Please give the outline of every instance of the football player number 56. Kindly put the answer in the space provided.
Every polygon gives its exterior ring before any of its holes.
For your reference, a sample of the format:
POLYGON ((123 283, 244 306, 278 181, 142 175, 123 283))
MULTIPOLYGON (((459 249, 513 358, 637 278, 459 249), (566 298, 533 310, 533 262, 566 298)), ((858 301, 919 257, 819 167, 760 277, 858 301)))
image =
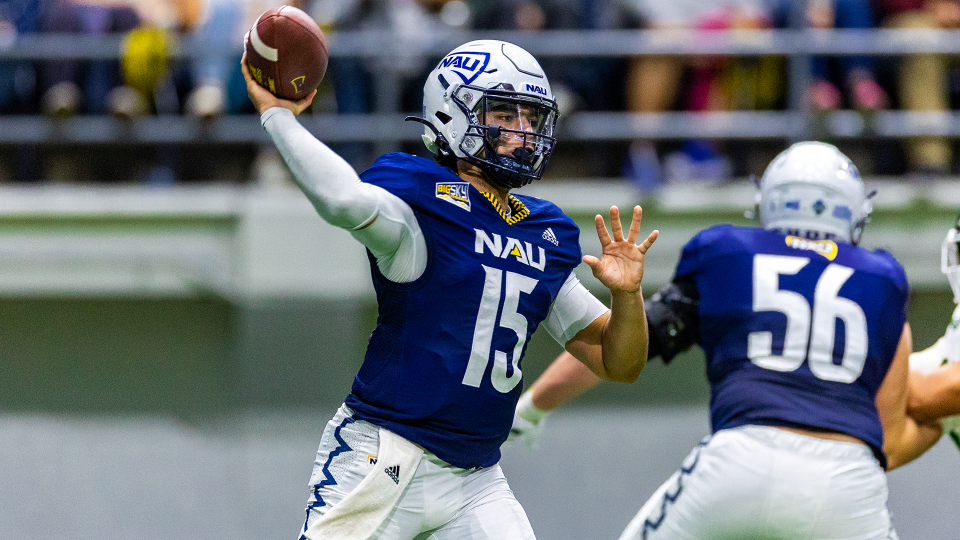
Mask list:
POLYGON ((754 259, 753 278, 753 311, 777 311, 783 313, 787 320, 782 355, 772 355, 772 332, 759 330, 748 335, 748 356, 754 364, 767 369, 786 372, 796 370, 807 360, 812 373, 822 380, 850 383, 856 380, 862 372, 867 355, 868 337, 865 313, 858 304, 849 299, 838 296, 839 290, 853 273, 853 269, 831 263, 817 280, 812 306, 800 293, 779 289, 779 276, 794 275, 810 262, 808 258, 757 254, 754 259), (841 364, 833 363, 838 318, 844 323, 844 345, 841 364))
POLYGON ((464 385, 479 387, 487 366, 491 348, 493 333, 497 323, 497 315, 500 310, 501 298, 503 304, 499 325, 514 331, 518 337, 510 358, 505 351, 494 351, 494 360, 491 372, 491 382, 494 388, 502 393, 508 393, 522 380, 522 374, 517 361, 521 356, 526 340, 528 325, 526 318, 517 311, 521 293, 531 294, 538 282, 536 279, 483 265, 485 276, 485 283, 474 333, 470 358, 462 381, 464 385), (512 373, 508 373, 511 357, 513 360, 512 373))

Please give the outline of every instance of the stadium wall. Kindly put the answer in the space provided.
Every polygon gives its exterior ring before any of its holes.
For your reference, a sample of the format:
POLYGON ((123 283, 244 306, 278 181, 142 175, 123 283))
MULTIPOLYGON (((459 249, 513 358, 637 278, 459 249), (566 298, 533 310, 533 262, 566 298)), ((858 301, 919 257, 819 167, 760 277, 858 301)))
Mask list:
MULTIPOLYGON (((296 189, 211 186, 157 190, 137 187, 0 187, 0 321, 0 362, 6 374, 0 378, 0 410, 76 413, 169 413, 185 419, 244 408, 336 407, 348 390, 377 316, 365 253, 346 232, 326 226, 296 189)), ((682 246, 700 228, 718 222, 751 223, 742 213, 754 190, 746 181, 720 186, 684 185, 643 201, 627 183, 583 182, 545 182, 524 191, 555 201, 581 224, 584 252, 599 251, 591 218, 614 204, 623 208, 642 201, 645 209, 644 230, 661 229, 661 236, 649 257, 645 285, 648 296, 669 279, 682 246)), ((913 287, 911 314, 917 347, 926 347, 940 335, 953 307, 948 286, 939 271, 939 243, 960 205, 960 183, 909 185, 877 181, 876 211, 863 240, 868 247, 890 249, 904 264, 913 287)), ((603 385, 580 401, 586 405, 704 404, 706 400, 702 353, 695 349, 669 366, 652 363, 636 385, 603 385)), ((561 349, 542 331, 531 341, 524 371, 531 381, 561 349)), ((586 269, 580 279, 603 297, 603 290, 586 269)))

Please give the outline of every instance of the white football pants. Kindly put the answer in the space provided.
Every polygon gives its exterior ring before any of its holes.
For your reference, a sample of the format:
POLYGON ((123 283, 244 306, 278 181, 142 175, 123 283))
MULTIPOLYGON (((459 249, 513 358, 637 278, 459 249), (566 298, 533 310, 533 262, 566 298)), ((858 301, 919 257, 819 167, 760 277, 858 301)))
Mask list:
MULTIPOLYGON (((371 540, 535 540, 535 536, 523 509, 510 489, 499 465, 481 469, 467 470, 454 467, 425 451, 414 476, 386 520, 382 522, 371 540)), ((311 492, 303 532, 355 488, 375 466, 379 447, 379 432, 377 426, 361 421, 351 421, 352 411, 344 405, 328 423, 323 433, 310 482, 311 492)))
POLYGON ((867 445, 818 439, 770 427, 747 426, 721 431, 705 439, 684 461, 681 467, 645 504, 623 532, 619 540, 897 540, 887 505, 888 492, 885 474, 867 445))

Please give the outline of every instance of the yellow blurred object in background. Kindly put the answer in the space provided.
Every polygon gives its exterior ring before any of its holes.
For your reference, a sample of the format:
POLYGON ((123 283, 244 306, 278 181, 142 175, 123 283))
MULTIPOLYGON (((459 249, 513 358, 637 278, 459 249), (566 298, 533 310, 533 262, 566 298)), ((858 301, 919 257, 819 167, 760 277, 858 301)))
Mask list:
POLYGON ((135 89, 150 100, 154 96, 158 83, 165 74, 167 67, 167 60, 174 47, 174 37, 169 31, 154 27, 143 27, 132 30, 128 33, 123 41, 120 60, 122 73, 126 85, 135 89))

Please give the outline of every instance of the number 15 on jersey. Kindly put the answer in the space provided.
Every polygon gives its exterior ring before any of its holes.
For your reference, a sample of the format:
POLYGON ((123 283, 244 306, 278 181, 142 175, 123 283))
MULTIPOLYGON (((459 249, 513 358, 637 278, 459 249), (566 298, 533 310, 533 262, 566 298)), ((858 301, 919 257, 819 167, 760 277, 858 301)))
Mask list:
POLYGON ((530 294, 536 287, 538 280, 519 274, 483 265, 485 273, 485 283, 474 332, 470 357, 462 384, 474 387, 480 387, 490 356, 494 331, 498 325, 512 330, 518 336, 510 357, 505 351, 495 350, 491 372, 491 383, 496 390, 502 393, 509 393, 522 379, 522 373, 518 365, 527 339, 528 321, 518 310, 521 293, 530 294), (499 322, 496 318, 500 311, 499 322))

